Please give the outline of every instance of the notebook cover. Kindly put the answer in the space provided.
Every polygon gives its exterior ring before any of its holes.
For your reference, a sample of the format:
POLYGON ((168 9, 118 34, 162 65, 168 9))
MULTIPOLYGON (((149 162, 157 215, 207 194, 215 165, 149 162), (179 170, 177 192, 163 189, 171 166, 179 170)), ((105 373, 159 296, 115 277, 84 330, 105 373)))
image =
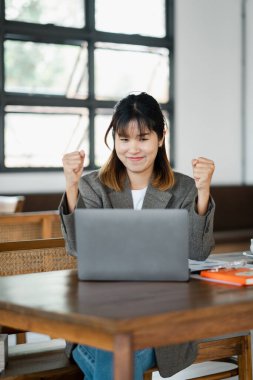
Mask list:
POLYGON ((238 285, 253 285, 253 269, 247 268, 243 267, 245 268, 238 268, 228 269, 224 268, 217 270, 204 270, 200 272, 200 276, 209 279, 213 281, 221 282, 238 285))

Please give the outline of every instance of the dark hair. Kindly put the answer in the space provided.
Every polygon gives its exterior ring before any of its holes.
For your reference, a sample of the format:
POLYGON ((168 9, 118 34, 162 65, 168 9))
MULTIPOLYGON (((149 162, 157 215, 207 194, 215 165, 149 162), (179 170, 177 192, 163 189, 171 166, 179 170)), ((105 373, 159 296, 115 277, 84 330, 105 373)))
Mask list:
MULTIPOLYGON (((159 141, 163 139, 166 126, 164 117, 158 102, 149 94, 143 92, 137 95, 133 94, 129 95, 121 100, 116 104, 111 122, 105 134, 105 143, 108 147, 107 138, 111 130, 114 141, 115 139, 115 132, 122 136, 126 136, 129 122, 135 120, 137 123, 141 135, 147 129, 156 133, 159 141)), ((100 170, 99 176, 102 183, 111 188, 117 191, 123 190, 126 177, 126 168, 118 158, 114 147, 110 157, 100 170)), ((152 180, 152 185, 160 190, 166 190, 174 185, 174 174, 171 168, 165 149, 165 141, 159 148, 154 164, 154 170, 152 180)))

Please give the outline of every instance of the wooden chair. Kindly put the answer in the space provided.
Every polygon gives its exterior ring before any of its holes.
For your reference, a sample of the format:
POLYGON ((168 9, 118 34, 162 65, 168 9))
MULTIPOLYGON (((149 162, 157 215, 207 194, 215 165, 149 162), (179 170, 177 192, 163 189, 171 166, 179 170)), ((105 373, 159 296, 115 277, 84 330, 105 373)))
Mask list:
MULTIPOLYGON (((68 269, 75 266, 75 260, 66 254, 64 246, 64 240, 60 238, 53 240, 41 240, 13 242, 8 242, 0 243, 0 251, 1 255, 0 266, 0 275, 9 275, 63 269, 68 269)), ((16 222, 12 225, 14 234, 15 232, 15 225, 19 227, 18 233, 22 232, 23 227, 28 227, 31 220, 32 225, 35 223, 39 223, 42 227, 41 231, 46 231, 45 235, 49 234, 48 226, 50 226, 50 231, 51 231, 53 223, 58 215, 49 213, 41 213, 43 214, 29 215, 17 215, 18 223, 16 222), (24 224, 20 223, 25 220, 24 224), (42 226, 46 226, 45 230, 42 226)), ((26 338, 25 334, 17 330, 9 329, 0 326, 0 333, 11 333, 16 335, 16 341, 18 345, 26 342, 26 338)), ((11 216, 0 217, 0 227, 3 222, 3 225, 8 226, 16 219, 11 216)), ((0 236, 3 231, 0 229, 0 236)))
MULTIPOLYGON (((9 380, 79 380, 83 379, 83 374, 75 364, 66 357, 63 344, 59 345, 57 338, 46 342, 20 344, 12 349, 8 360, 8 364, 4 372, 0 375, 0 379, 9 380)), ((0 243, 0 276, 39 272, 68 269, 72 269, 76 268, 76 259, 67 255, 64 246, 64 239, 55 239, 0 243)), ((0 330, 1 334, 10 334, 15 333, 18 331, 3 326, 0 330)))
MULTIPOLYGON (((45 212, 41 212, 21 213, 21 212, 13 214, 0 214, 0 242, 17 241, 37 239, 48 239, 56 237, 62 237, 62 234, 60 224, 60 218, 57 211, 49 211, 45 212)), ((26 336, 22 333, 18 333, 16 336, 17 343, 21 344, 26 342, 26 336)), ((16 211, 21 211, 20 204, 17 207, 16 211)), ((0 330, 1 333, 1 327, 0 330)))
MULTIPOLYGON (((187 380, 218 380, 227 379, 235 376, 239 376, 239 380, 252 380, 252 370, 251 337, 250 332, 238 334, 237 336, 213 338, 199 343, 198 351, 198 355, 194 363, 195 364, 201 363, 209 361, 216 362, 221 362, 235 364, 235 368, 222 371, 203 376, 200 376, 192 378, 187 378, 187 380)), ((159 369, 156 368, 152 368, 145 373, 144 380, 152 380, 152 374, 159 369)))
POLYGON ((0 275, 2 276, 20 274, 42 272, 67 269, 72 269, 76 268, 76 258, 75 258, 66 254, 64 239, 62 238, 54 238, 52 239, 46 239, 26 241, 4 242, 0 242, 0 275))
POLYGON ((60 218, 57 211, 49 211, 45 212, 34 212, 26 213, 4 214, 0 214, 0 242, 17 241, 25 240, 42 239, 58 238, 62 237, 60 222, 60 218))
POLYGON ((12 213, 21 212, 23 209, 25 198, 24 196, 0 196, 0 213, 12 213))

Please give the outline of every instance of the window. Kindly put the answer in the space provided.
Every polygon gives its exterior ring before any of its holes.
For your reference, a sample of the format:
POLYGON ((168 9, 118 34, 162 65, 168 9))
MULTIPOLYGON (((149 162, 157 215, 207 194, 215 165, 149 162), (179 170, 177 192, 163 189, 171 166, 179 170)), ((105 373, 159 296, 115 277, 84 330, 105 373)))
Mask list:
POLYGON ((132 92, 146 91, 155 97, 160 103, 170 127, 167 140, 167 148, 173 164, 173 9, 173 0, 60 0, 1 0, 0 6, 0 171, 21 171, 56 170, 62 167, 61 159, 64 153, 83 148, 86 153, 85 166, 87 170, 98 168, 110 154, 110 150, 105 146, 103 138, 110 121, 115 103, 121 98, 132 92))

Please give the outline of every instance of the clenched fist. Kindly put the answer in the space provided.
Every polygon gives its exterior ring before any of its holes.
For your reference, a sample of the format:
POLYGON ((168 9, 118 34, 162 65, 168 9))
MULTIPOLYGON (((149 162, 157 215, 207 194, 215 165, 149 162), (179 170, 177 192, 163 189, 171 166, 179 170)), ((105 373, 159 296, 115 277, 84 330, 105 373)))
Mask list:
POLYGON ((214 163, 213 161, 206 158, 198 157, 200 158, 194 159, 192 160, 193 174, 193 175, 197 189, 201 191, 209 191, 212 177, 215 167, 214 163))
POLYGON ((62 160, 63 164, 65 178, 66 184, 66 194, 68 203, 69 211, 72 212, 75 208, 78 196, 78 183, 83 171, 84 160, 85 156, 85 153, 82 149, 81 151, 77 151, 70 153, 64 155, 62 160))
POLYGON ((192 160, 193 175, 195 182, 196 187, 198 191, 198 197, 197 210, 200 215, 204 215, 207 211, 210 194, 210 188, 212 176, 215 169, 214 161, 202 157, 192 160))
POLYGON ((62 160, 66 182, 67 187, 69 187, 77 185, 81 176, 82 175, 84 162, 85 154, 83 150, 79 151, 81 152, 77 151, 70 153, 64 155, 62 160))

